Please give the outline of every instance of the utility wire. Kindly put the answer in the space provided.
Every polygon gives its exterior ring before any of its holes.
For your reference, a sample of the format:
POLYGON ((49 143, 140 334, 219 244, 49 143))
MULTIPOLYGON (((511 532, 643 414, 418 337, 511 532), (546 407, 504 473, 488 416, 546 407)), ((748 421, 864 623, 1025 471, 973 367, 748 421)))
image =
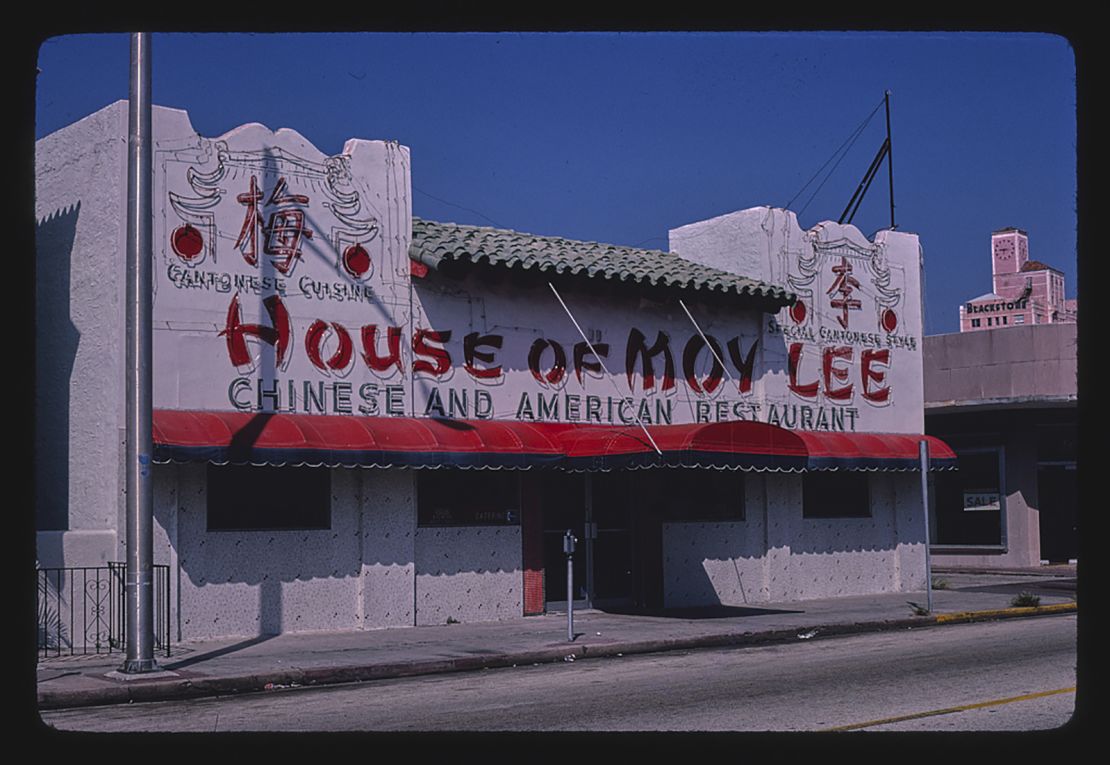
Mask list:
MULTIPOLYGON (((855 141, 870 122, 879 109, 885 103, 882 99, 868 116, 833 153, 825 162, 789 201, 785 206, 788 210, 793 203, 809 186, 821 173, 825 168, 846 146, 850 147, 855 141)), ((834 165, 833 170, 837 167, 834 165)), ((831 176, 832 171, 828 174, 831 176)), ((810 201, 814 198, 811 196, 810 201)), ((818 192, 814 191, 814 195, 818 192)))
POLYGON ((418 188, 413 185, 413 190, 418 192, 438 202, 463 210, 470 212, 475 214, 499 228, 507 229, 508 227, 492 219, 478 211, 443 199, 435 196, 418 188))
POLYGON ((830 170, 798 213, 800 215, 809 205, 834 173, 836 169, 849 152, 857 139, 862 135, 862 131, 859 131, 837 161, 830 170))

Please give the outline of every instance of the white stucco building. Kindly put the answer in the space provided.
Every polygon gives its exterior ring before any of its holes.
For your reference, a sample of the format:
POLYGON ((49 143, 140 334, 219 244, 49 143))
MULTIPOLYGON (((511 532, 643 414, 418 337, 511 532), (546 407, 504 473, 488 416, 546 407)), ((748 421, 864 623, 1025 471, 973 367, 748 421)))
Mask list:
MULTIPOLYGON (((916 453, 923 428, 920 246, 914 234, 883 230, 871 241, 853 227, 827 223, 802 231, 791 211, 757 207, 674 229, 669 253, 413 219, 408 149, 393 142, 350 140, 338 156, 325 156, 293 130, 246 125, 216 139, 198 136, 182 110, 154 109, 154 402, 156 562, 170 567, 173 639, 327 629, 359 629, 519 617, 566 605, 561 536, 569 528, 581 539, 574 598, 580 603, 665 607, 742 604, 925 588, 924 531, 916 453)), ((38 141, 36 148, 38 396, 36 411, 36 462, 39 565, 100 565, 123 558, 124 286, 127 108, 121 101, 38 141)), ((935 468, 951 465, 952 452, 932 438, 935 468)))

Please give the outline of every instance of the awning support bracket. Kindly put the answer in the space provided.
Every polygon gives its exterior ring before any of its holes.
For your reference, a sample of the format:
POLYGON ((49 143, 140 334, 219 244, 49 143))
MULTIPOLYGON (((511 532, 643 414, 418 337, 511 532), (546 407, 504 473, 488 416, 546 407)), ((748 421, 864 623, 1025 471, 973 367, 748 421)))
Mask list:
MULTIPOLYGON (((562 307, 589 348, 591 352, 600 364, 607 377, 616 389, 616 386, 612 376, 606 366, 602 356, 597 353, 593 345, 582 329, 562 298, 552 283, 548 282, 549 287, 562 307)), ((636 417, 636 422, 643 431, 645 435, 658 455, 662 456, 662 452, 648 430, 644 425, 637 412, 636 417)))
POLYGON ((730 383, 736 383, 724 362, 710 343, 699 325, 694 318, 682 299, 679 299, 678 302, 697 331, 702 340, 709 349, 713 356, 720 365, 729 379, 730 383))

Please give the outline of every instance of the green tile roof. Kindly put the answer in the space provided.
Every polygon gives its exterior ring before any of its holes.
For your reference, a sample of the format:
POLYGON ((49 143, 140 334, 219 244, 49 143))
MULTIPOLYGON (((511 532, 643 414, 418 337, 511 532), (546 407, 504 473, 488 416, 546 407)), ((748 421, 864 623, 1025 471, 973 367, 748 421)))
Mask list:
POLYGON ((435 222, 414 218, 412 224, 412 241, 409 252, 411 259, 435 270, 447 263, 483 264, 539 274, 573 275, 641 286, 752 297, 777 308, 795 302, 796 296, 781 287, 698 264, 667 252, 530 234, 495 228, 435 222))

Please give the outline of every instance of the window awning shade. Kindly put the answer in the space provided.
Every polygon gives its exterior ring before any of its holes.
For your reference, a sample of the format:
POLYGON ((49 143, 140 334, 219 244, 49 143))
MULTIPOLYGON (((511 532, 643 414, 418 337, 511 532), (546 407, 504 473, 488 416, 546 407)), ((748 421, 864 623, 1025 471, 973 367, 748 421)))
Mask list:
POLYGON ((535 424, 495 420, 439 420, 427 418, 384 417, 376 418, 342 416, 193 411, 155 410, 153 418, 155 462, 203 462, 268 465, 300 465, 342 467, 374 466, 523 468, 556 465, 564 458, 562 452, 535 424))
POLYGON ((956 468, 956 456, 944 442, 927 435, 794 431, 755 421, 647 426, 651 439, 639 426, 393 417, 365 417, 263 413, 157 410, 152 414, 155 462, 211 462, 219 464, 294 465, 341 467, 378 467, 559 468, 570 470, 608 470, 671 466, 783 471, 822 470, 919 470, 918 443, 923 437, 928 443, 931 470, 956 468))

